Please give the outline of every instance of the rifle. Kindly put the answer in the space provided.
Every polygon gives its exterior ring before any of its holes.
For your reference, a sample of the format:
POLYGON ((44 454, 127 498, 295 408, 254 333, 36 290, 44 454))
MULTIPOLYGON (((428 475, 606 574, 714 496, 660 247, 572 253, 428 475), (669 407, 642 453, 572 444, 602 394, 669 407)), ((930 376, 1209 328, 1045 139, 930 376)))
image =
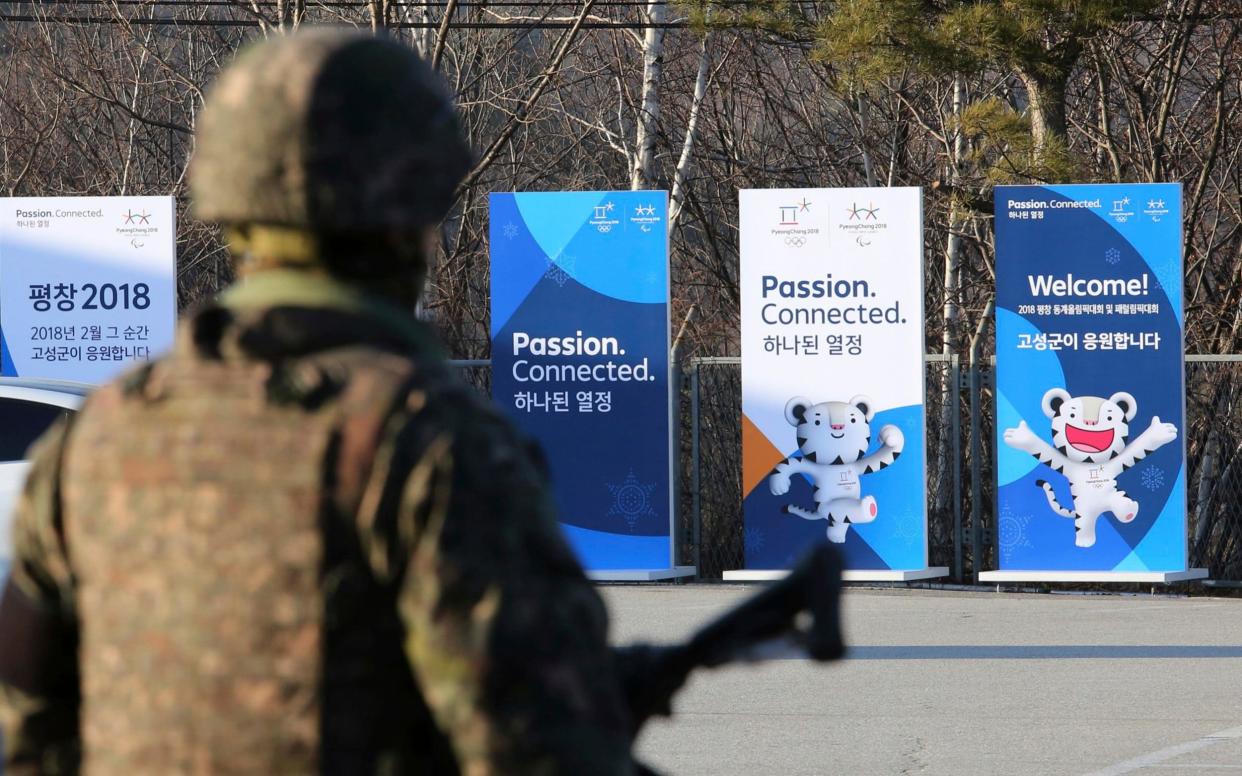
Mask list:
POLYGON ((823 662, 839 659, 846 653, 840 623, 841 560, 837 551, 825 542, 810 550, 785 578, 767 587, 695 633, 686 643, 669 646, 638 644, 614 649, 624 694, 631 712, 632 732, 635 737, 645 722, 653 716, 670 716, 672 698, 694 670, 715 668, 734 662, 761 660, 791 646, 802 651, 813 660, 823 662))

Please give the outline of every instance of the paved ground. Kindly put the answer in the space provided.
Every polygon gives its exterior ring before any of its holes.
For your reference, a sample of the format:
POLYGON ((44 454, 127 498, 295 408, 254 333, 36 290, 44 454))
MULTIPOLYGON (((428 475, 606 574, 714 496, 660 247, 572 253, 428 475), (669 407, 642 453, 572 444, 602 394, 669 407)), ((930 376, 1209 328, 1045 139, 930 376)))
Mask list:
MULTIPOLYGON (((700 674, 679 697, 676 719, 651 723, 639 743, 643 759, 672 775, 705 774, 951 774, 1199 776, 1242 773, 1242 599, 1043 595, 850 589, 846 597, 847 634, 853 649, 849 660, 828 667, 788 659, 700 674)), ((685 585, 652 587, 616 586, 603 588, 614 617, 615 641, 675 641, 746 594, 744 586, 685 585)))

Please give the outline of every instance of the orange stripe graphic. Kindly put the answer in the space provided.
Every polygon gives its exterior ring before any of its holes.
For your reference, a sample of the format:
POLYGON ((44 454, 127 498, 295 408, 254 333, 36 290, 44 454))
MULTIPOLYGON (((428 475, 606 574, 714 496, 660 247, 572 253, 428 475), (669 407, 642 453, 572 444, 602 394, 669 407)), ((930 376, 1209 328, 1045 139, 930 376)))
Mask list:
POLYGON ((743 499, 757 486, 760 485, 776 464, 783 460, 785 456, 769 440, 744 414, 742 420, 743 469, 743 499))

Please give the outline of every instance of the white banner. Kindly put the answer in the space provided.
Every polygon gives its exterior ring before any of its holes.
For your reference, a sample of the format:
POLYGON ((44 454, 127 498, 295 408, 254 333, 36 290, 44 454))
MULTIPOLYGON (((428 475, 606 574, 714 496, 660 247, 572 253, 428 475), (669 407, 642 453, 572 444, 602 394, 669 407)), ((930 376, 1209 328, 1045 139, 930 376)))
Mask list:
POLYGON ((0 346, 4 375, 101 383, 133 363, 148 360, 171 346, 176 313, 175 254, 175 203, 173 197, 57 197, 53 198, 0 198, 0 346))
POLYGON ((924 365, 921 191, 916 188, 865 188, 861 189, 747 190, 740 192, 743 442, 746 569, 788 568, 806 546, 825 537, 841 546, 850 570, 913 570, 927 567, 924 465, 924 365))

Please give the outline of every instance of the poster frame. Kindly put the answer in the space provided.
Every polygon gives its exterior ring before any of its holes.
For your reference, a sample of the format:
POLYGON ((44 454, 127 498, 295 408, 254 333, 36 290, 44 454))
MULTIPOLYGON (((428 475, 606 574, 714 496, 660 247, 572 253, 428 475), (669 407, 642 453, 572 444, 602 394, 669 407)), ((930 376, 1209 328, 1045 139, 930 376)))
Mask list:
MULTIPOLYGON (((919 364, 918 403, 923 421, 918 430, 918 443, 922 445, 922 457, 926 457, 926 384, 924 376, 924 362, 926 347, 926 333, 923 325, 924 291, 924 254, 923 191, 921 187, 898 187, 912 192, 916 205, 914 230, 917 236, 916 264, 918 268, 917 295, 918 313, 914 325, 918 334, 918 358, 919 364)), ((914 581, 948 576, 948 567, 929 567, 927 492, 927 473, 925 459, 919 480, 922 497, 922 534, 921 563, 910 567, 882 569, 846 568, 844 578, 851 581, 914 581)), ((745 204, 748 198, 786 192, 791 201, 832 201, 841 196, 859 197, 880 196, 881 192, 892 193, 892 187, 800 187, 785 189, 750 189, 739 192, 739 229, 747 229, 754 206, 745 204)), ((725 581, 760 581, 782 578, 788 569, 770 568, 744 568, 723 571, 725 581)), ((820 269, 827 270, 826 260, 835 252, 825 246, 826 253, 821 256, 820 269)), ((742 358, 742 396, 746 397, 746 361, 742 358)), ((828 232, 842 219, 829 216, 824 222, 828 232)), ((741 255, 746 241, 738 234, 742 244, 739 251, 740 261, 747 260, 741 255)), ((742 320, 744 326, 748 319, 743 301, 742 320)), ((739 272, 740 282, 745 283, 746 274, 739 272)), ((744 489, 748 480, 744 473, 742 480, 744 489)), ((743 461, 747 453, 743 444, 743 461)), ((738 410, 744 416, 744 406, 738 410)), ((827 400, 825 396, 814 400, 827 400)), ((747 291, 743 288, 743 299, 747 291)))
MULTIPOLYGON (((598 581, 653 581, 691 576, 696 573, 693 566, 677 566, 678 538, 678 525, 676 481, 677 460, 674 445, 677 418, 675 400, 678 395, 678 387, 672 382, 676 376, 671 351, 672 326, 669 313, 672 307, 671 282, 671 238, 667 228, 668 192, 660 190, 601 190, 591 191, 490 192, 488 201, 489 223, 494 221, 496 197, 555 197, 559 195, 595 197, 602 201, 608 198, 620 196, 629 197, 638 194, 658 196, 663 204, 664 223, 663 228, 664 243, 663 252, 664 296, 661 303, 665 312, 663 319, 663 346, 665 362, 665 429, 664 448, 667 465, 664 475, 667 482, 667 532, 663 535, 667 545, 667 562, 663 567, 647 568, 584 568, 588 577, 598 581)), ((492 401, 501 406, 503 414, 512 418, 513 407, 495 394, 494 378, 492 401)), ((498 362, 496 348, 498 331, 489 331, 489 339, 493 347, 491 363, 494 367, 498 362)), ((489 266, 494 262, 495 252, 489 247, 489 266)), ((494 222, 490 231, 493 243, 496 235, 494 222)), ((495 292, 494 286, 491 295, 494 304, 495 292)))
MULTIPOLYGON (((1018 582, 1047 583, 1171 583, 1205 579, 1209 574, 1207 569, 1189 567, 1186 531, 1188 515, 1186 491, 1183 486, 1181 494, 1182 528, 1181 569, 1136 571, 1103 569, 1089 570, 1054 569, 1010 569, 998 568, 976 571, 977 581, 991 583, 1018 582)), ((1185 324, 1184 211, 1179 193, 1177 256, 1182 310, 1178 320, 1178 340, 1177 344, 1180 410, 1178 444, 1180 451, 1180 478, 1187 479, 1186 400, 1186 386, 1184 346, 1185 324)), ((990 440, 993 464, 992 525, 989 531, 989 538, 997 552, 996 560, 999 567, 1001 545, 1000 460, 1001 421, 998 403, 993 400, 992 413, 993 429, 990 440)), ((1015 189, 1045 189, 1066 197, 1066 191, 1110 189, 1129 197, 1135 187, 1181 185, 1165 183, 1136 182, 1105 184, 1061 184, 997 186, 993 193, 996 218, 1001 219, 1002 197, 1015 189)), ((993 398, 999 396, 1000 369, 1003 358, 998 343, 991 378, 993 398)), ((996 282, 998 299, 1001 274, 999 268, 1000 252, 998 243, 996 282)), ((1000 307, 998 303, 992 319, 997 332, 1000 307)), ((1146 263, 1149 256, 1135 248, 1146 263)), ((1118 237, 1129 240, 1119 229, 1118 237)), ((1114 220, 1123 225, 1127 220, 1114 220)))

